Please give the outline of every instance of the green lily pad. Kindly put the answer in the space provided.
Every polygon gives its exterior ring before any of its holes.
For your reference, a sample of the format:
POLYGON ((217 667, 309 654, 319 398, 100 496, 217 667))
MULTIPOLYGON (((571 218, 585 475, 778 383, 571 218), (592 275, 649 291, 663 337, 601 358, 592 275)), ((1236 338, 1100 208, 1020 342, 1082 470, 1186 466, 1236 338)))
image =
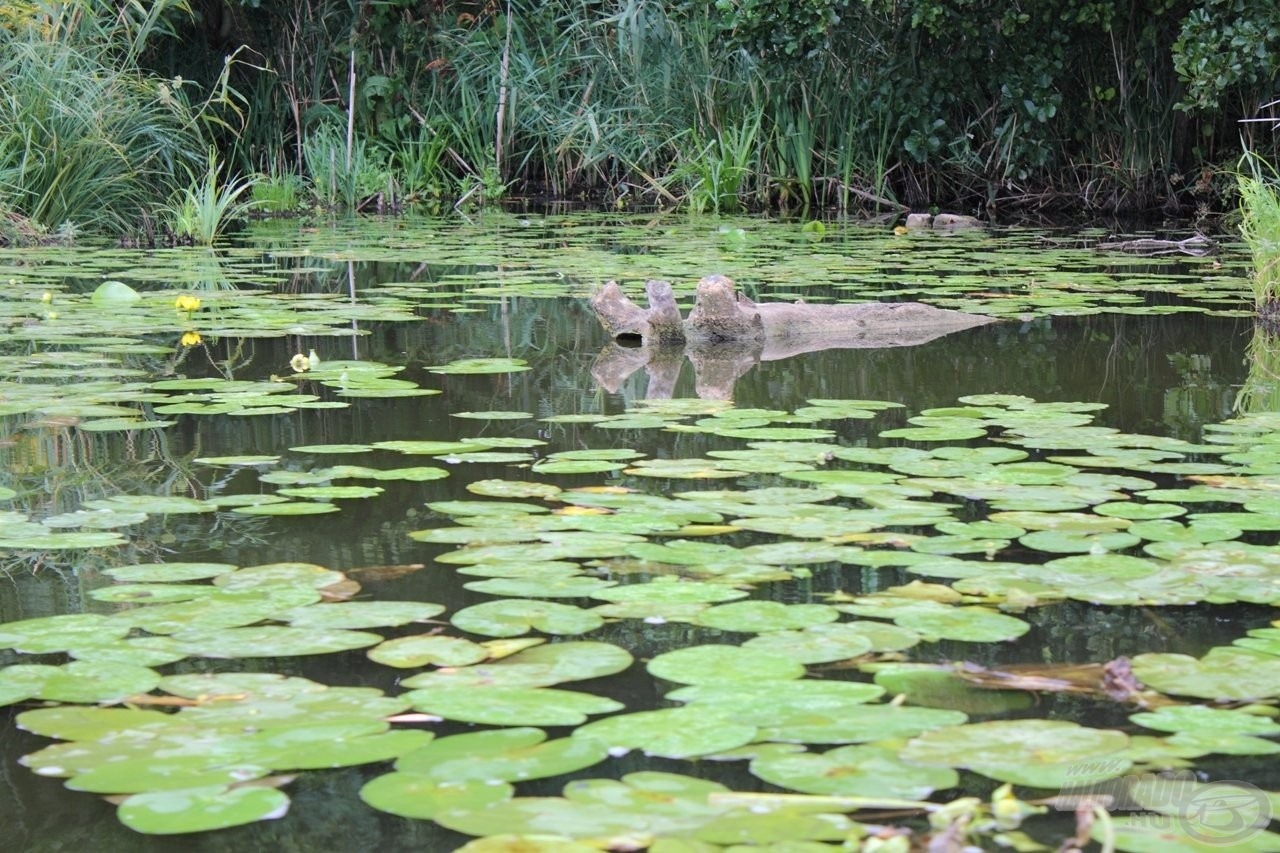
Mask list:
POLYGON ((437 739, 428 745, 400 757, 394 766, 397 771, 444 782, 512 782, 557 776, 597 764, 608 756, 607 749, 600 743, 576 738, 566 738, 547 741, 545 732, 537 728, 520 727, 467 733, 437 739))
POLYGON ((427 689, 411 691, 403 696, 418 710, 453 720, 492 725, 574 726, 585 722, 588 716, 622 710, 623 704, 607 698, 578 692, 542 687, 446 687, 434 686, 427 689))
POLYGON ((456 360, 444 365, 439 365, 427 368, 431 372, 439 374, 495 374, 519 372, 531 369, 524 360, 516 358, 475 358, 456 360))
POLYGON ((467 666, 487 659, 490 653, 484 646, 461 638, 435 634, 424 634, 387 640, 368 651, 368 657, 378 663, 401 668, 418 668, 429 665, 451 667, 467 666))
POLYGON ((700 709, 685 707, 646 711, 614 716, 588 723, 575 729, 572 739, 598 743, 612 754, 635 749, 642 750, 646 755, 670 758, 688 758, 713 754, 741 746, 755 739, 757 732, 756 726, 705 714, 700 709))
POLYGON ((1043 788, 1058 788, 1068 784, 1078 785, 1122 775, 1129 768, 1129 761, 1121 756, 1128 745, 1128 737, 1120 731, 1087 728, 1068 721, 1027 719, 1023 720, 999 720, 938 729, 916 736, 900 752, 900 758, 915 764, 967 768, 997 780, 1043 788))
POLYGON ((496 637, 519 637, 533 629, 550 634, 576 635, 591 631, 603 625, 603 619, 594 612, 565 604, 524 599, 502 599, 473 605, 456 612, 451 620, 455 627, 467 632, 496 637))
POLYGON ((1155 653, 1141 654, 1134 657, 1132 663, 1135 676, 1149 687, 1172 695, 1191 696, 1218 701, 1237 701, 1268 698, 1280 696, 1280 657, 1238 647, 1214 647, 1200 659, 1181 654, 1155 653))
POLYGON ((124 637, 129 631, 129 626, 113 622, 109 617, 95 614, 63 614, 0 624, 0 648, 9 648, 28 653, 50 653, 63 651, 75 645, 88 641, 124 637))
POLYGON ((750 765, 751 774, 780 787, 809 794, 926 799, 936 790, 955 787, 960 777, 950 768, 929 767, 909 764, 899 759, 896 749, 876 744, 837 747, 822 754, 810 753, 771 754, 754 759, 750 765))
POLYGON ((801 663, 776 655, 739 646, 708 644, 677 649, 660 654, 648 662, 647 669, 655 677, 683 684, 713 684, 739 682, 746 680, 787 680, 802 678, 806 670, 801 663))
POLYGON ((465 781, 443 780, 420 774, 396 771, 373 778, 360 789, 360 798, 373 808, 406 818, 430 820, 443 811, 456 810, 479 810, 512 797, 514 789, 510 784, 492 782, 488 780, 469 780, 465 781))
POLYGON ((803 664, 827 663, 859 657, 872 651, 875 645, 872 639, 855 627, 853 623, 833 623, 813 626, 801 630, 773 631, 753 638, 743 643, 743 648, 792 659, 803 664))
POLYGON ((289 797, 275 788, 252 786, 233 788, 225 785, 133 794, 121 803, 118 812, 121 823, 137 832, 157 835, 199 832, 237 826, 258 821, 283 817, 289 806, 289 797))
POLYGON ((371 646, 381 642, 383 637, 371 633, 349 630, 277 626, 257 626, 253 627, 230 627, 212 631, 179 631, 164 639, 190 655, 217 658, 251 658, 333 653, 371 646))
POLYGON ((401 686, 412 688, 470 685, 538 687, 611 675, 627 669, 633 661, 632 655, 621 647, 606 643, 590 641, 552 643, 532 647, 501 659, 449 670, 424 673, 401 680, 401 686))
POLYGON ((402 625, 414 622, 426 622, 445 610, 443 605, 426 602, 400 601, 355 601, 347 602, 316 604, 284 613, 280 617, 296 628, 353 629, 402 625))
POLYGON ((796 604, 788 605, 772 601, 738 601, 712 607, 699 613, 695 621, 701 625, 726 631, 756 633, 801 629, 811 626, 832 622, 839 618, 839 611, 827 605, 817 604, 796 604))

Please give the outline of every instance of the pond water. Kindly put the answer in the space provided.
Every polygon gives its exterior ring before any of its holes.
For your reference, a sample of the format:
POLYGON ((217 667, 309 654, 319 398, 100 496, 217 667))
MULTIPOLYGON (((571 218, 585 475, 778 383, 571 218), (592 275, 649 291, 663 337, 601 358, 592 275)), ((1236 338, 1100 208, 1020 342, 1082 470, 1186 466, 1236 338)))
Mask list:
MULTIPOLYGON (((1233 245, 1204 258, 1094 252, 1102 232, 893 233, 860 224, 569 215, 528 219, 495 212, 473 220, 258 225, 224 251, 5 250, 0 261, 0 568, 0 774, 7 849, 453 849, 484 833, 630 838, 666 852, 779 841, 807 851, 857 835, 852 804, 707 800, 713 783, 741 792, 788 792, 947 802, 1010 782, 1026 801, 1075 785, 1175 768, 1274 789, 1280 654, 1272 606, 1280 597, 1280 440, 1273 347, 1251 322, 1246 256, 1233 245), (584 299, 610 277, 636 294, 647 277, 670 279, 686 306, 698 277, 725 272, 755 298, 823 302, 915 299, 1001 319, 916 346, 827 350, 780 360, 702 359, 614 346, 584 299)), ((1027 835, 1052 846, 1077 830, 1069 811, 1026 822, 1027 835)), ((1112 835, 1122 850, 1154 849, 1151 831, 1117 811, 1112 835)), ((1000 831, 975 812, 970 841, 989 846, 1000 831)), ((875 820, 928 832, 909 810, 875 820)), ((1275 837, 1252 831, 1236 840, 1267 850, 1275 837)))

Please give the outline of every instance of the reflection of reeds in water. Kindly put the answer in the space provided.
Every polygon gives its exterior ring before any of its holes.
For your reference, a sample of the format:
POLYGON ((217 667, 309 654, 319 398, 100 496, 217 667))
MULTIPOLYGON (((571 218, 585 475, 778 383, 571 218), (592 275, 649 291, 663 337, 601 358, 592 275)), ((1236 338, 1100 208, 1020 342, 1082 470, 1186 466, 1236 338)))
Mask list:
POLYGON ((1249 372, 1244 384, 1236 398, 1235 408, 1240 413, 1280 412, 1280 336, 1260 324, 1255 330, 1247 352, 1249 372))

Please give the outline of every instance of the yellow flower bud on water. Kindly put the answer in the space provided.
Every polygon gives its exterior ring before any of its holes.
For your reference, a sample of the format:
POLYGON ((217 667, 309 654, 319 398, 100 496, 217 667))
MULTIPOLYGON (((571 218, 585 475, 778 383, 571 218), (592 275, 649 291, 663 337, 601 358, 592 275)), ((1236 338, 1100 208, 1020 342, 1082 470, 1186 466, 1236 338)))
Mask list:
POLYGON ((46 292, 42 293, 41 300, 42 302, 47 304, 52 302, 53 296, 51 292, 46 292))
POLYGON ((59 317, 58 312, 54 311, 46 312, 46 319, 51 320, 55 320, 59 317))
POLYGON ((180 343, 182 347, 193 347, 201 344, 203 339, 198 332, 188 331, 181 336, 180 343))
POLYGON ((177 297, 174 304, 178 310, 189 312, 193 312, 201 306, 201 300, 197 297, 187 294, 182 294, 177 297))
POLYGON ((296 373, 304 373, 310 369, 310 363, 308 357, 301 353, 297 353, 289 360, 290 368, 296 373))

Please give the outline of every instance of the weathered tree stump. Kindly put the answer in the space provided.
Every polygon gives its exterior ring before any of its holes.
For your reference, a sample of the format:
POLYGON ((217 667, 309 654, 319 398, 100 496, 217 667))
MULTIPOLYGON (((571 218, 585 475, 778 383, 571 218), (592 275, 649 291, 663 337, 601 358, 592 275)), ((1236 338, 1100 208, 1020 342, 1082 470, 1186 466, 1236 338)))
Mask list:
POLYGON ((682 322, 670 283, 651 280, 645 285, 650 307, 644 310, 627 297, 615 281, 608 282, 590 298, 592 306, 606 331, 616 339, 637 338, 649 345, 701 347, 728 342, 759 345, 758 359, 770 360, 827 348, 869 348, 920 344, 949 333, 994 322, 993 318, 932 307, 917 302, 845 304, 757 303, 736 292, 733 280, 721 275, 711 275, 698 282, 694 307, 682 322))

